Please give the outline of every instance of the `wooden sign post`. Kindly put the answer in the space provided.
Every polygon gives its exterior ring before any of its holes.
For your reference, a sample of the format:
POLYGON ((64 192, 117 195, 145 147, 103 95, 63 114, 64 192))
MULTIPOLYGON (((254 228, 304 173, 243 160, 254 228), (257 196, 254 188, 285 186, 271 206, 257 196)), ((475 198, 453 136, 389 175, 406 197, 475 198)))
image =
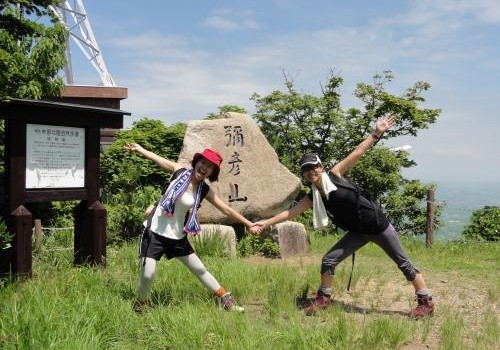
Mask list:
POLYGON ((106 210, 99 201, 100 128, 123 128, 123 116, 131 113, 116 109, 56 102, 15 99, 0 105, 0 118, 6 119, 5 132, 5 166, 6 170, 5 193, 6 218, 8 230, 13 236, 12 247, 0 252, 4 256, 0 261, 0 272, 29 277, 32 272, 32 232, 33 222, 32 215, 25 207, 25 203, 65 200, 80 200, 75 212, 74 264, 86 264, 105 265, 106 249, 106 210))

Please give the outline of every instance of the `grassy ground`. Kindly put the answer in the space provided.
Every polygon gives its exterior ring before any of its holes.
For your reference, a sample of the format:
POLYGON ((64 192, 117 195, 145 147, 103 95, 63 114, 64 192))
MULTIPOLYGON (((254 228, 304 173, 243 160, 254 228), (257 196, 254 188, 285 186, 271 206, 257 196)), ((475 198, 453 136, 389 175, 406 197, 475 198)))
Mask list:
POLYGON ((268 259, 257 257, 232 259, 203 257, 206 266, 247 310, 242 314, 224 312, 218 307, 210 294, 179 262, 162 260, 159 264, 150 307, 140 314, 133 311, 134 293, 138 277, 137 248, 134 243, 118 248, 108 247, 106 268, 72 267, 72 250, 46 250, 35 255, 33 266, 33 279, 23 282, 3 283, 0 292, 0 349, 298 349, 500 349, 500 331, 498 309, 500 244, 438 244, 428 250, 419 242, 404 239, 404 245, 410 256, 421 269, 434 295, 436 310, 434 317, 417 321, 409 319, 406 314, 414 305, 412 288, 393 264, 376 246, 370 245, 362 249, 357 256, 351 293, 345 292, 351 266, 348 260, 337 269, 334 285, 335 306, 312 317, 305 316, 301 306, 317 287, 321 256, 337 237, 313 236, 311 242, 311 250, 307 255, 286 259, 268 259))

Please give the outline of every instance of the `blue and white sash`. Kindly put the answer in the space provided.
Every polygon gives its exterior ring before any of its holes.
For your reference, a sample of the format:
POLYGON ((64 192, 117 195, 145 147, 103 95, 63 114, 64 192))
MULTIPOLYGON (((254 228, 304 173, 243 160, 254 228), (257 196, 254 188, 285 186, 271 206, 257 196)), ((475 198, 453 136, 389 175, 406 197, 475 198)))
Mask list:
MULTIPOLYGON (((181 197, 188 187, 193 173, 193 169, 187 169, 180 174, 177 178, 175 178, 165 193, 159 204, 162 209, 169 217, 173 216, 177 199, 181 197)), ((197 213, 201 198, 202 187, 205 183, 200 182, 194 196, 195 202, 193 207, 190 211, 189 216, 184 227, 184 232, 189 235, 195 236, 202 230, 198 220, 197 213)))

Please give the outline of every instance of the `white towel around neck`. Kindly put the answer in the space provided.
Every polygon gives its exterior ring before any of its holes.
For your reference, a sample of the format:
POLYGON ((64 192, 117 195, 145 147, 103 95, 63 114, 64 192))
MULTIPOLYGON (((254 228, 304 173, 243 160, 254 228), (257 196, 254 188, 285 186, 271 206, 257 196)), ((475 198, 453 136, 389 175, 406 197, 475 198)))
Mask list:
MULTIPOLYGON (((313 205, 313 227, 316 229, 320 229, 328 226, 328 217, 323 201, 321 197, 321 193, 317 187, 312 183, 313 205)), ((327 199, 328 199, 330 192, 337 190, 337 187, 333 183, 327 173, 323 172, 321 176, 321 185, 325 194, 327 199)))

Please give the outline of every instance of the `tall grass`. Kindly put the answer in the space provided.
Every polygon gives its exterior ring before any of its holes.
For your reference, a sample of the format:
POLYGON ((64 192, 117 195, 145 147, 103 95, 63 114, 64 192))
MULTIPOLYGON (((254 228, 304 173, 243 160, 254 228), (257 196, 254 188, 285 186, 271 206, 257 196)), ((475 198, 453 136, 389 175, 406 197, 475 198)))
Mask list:
MULTIPOLYGON (((242 314, 225 312, 217 304, 215 299, 183 265, 175 260, 160 260, 149 306, 143 313, 134 313, 133 306, 139 271, 136 243, 128 243, 120 247, 107 247, 107 268, 72 267, 72 250, 43 250, 34 255, 33 278, 24 282, 2 283, 0 293, 0 349, 288 349, 397 349, 406 345, 427 343, 443 349, 467 349, 475 340, 477 349, 494 349, 498 342, 498 320, 494 305, 498 300, 498 247, 493 245, 469 246, 436 245, 432 250, 423 248, 420 242, 403 240, 409 254, 428 275, 447 275, 451 265, 453 274, 464 276, 463 284, 471 283, 467 276, 477 276, 473 281, 484 286, 485 294, 479 317, 472 326, 465 310, 438 308, 435 316, 429 320, 415 321, 404 316, 410 307, 392 308, 392 302, 411 298, 412 292, 399 271, 378 247, 369 245, 357 254, 353 292, 349 295, 345 290, 351 267, 347 261, 337 268, 334 282, 335 302, 332 308, 318 312, 317 316, 306 318, 302 308, 318 285, 320 256, 337 238, 329 236, 311 236, 311 253, 307 256, 288 260, 256 258, 232 259, 221 256, 204 256, 203 261, 209 270, 235 297, 247 310, 242 314), (391 288, 402 289, 390 299, 391 288)), ((455 294, 461 287, 454 284, 449 287, 455 294)))

